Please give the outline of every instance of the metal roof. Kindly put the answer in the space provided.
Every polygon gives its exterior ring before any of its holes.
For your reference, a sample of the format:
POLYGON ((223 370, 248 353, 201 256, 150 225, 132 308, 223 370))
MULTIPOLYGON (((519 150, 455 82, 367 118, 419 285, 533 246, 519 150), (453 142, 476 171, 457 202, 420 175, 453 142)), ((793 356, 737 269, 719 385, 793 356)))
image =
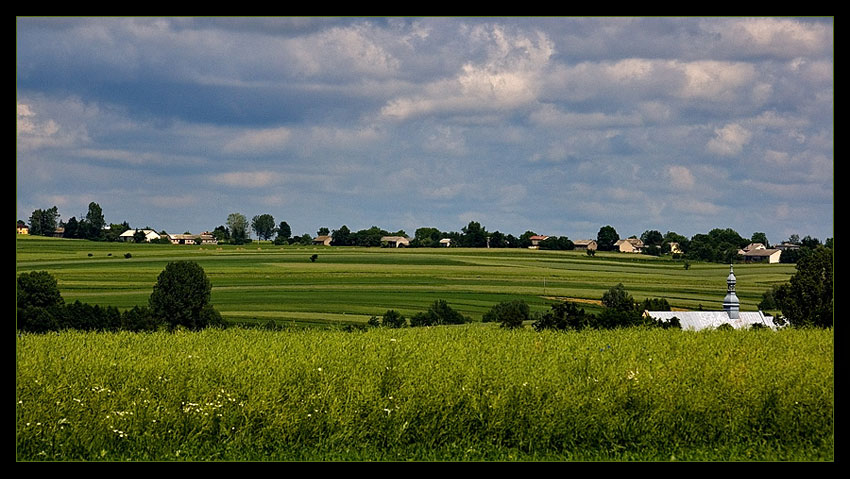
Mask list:
POLYGON ((655 319, 667 322, 676 317, 679 321, 683 330, 699 330, 711 328, 716 328, 724 324, 728 324, 736 329, 747 328, 755 324, 760 324, 775 329, 779 327, 773 322, 773 317, 764 315, 761 311, 753 312, 739 312, 739 319, 730 319, 729 315, 724 311, 646 311, 645 314, 655 319))

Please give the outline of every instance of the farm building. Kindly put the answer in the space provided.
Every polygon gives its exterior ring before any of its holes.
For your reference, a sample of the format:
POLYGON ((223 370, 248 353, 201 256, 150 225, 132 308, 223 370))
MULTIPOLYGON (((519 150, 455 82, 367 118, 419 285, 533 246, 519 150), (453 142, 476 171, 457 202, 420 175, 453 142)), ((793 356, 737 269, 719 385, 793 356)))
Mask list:
POLYGON ((782 250, 778 249, 756 249, 744 252, 741 255, 746 262, 765 262, 773 264, 775 263, 779 263, 782 250))
POLYGON ((382 244, 386 244, 388 247, 392 247, 396 248, 409 246, 410 242, 409 238, 401 236, 385 236, 380 239, 382 244))
POLYGON ((640 239, 634 238, 629 238, 622 240, 618 240, 614 245, 617 251, 621 252, 636 253, 640 253, 644 247, 644 243, 640 239))
POLYGON ((668 244, 670 248, 670 253, 675 254, 680 254, 684 251, 682 251, 678 242, 670 242, 668 244))
POLYGON ((576 250, 597 250, 597 244, 595 240, 577 240, 573 242, 576 250))
POLYGON ((198 245, 217 244, 217 239, 210 232, 205 232, 199 235, 189 234, 169 234, 168 237, 172 244, 179 245, 179 244, 198 245))
POLYGON ((699 330, 718 327, 727 324, 736 329, 746 328, 759 325, 775 329, 779 327, 772 316, 766 316, 762 311, 750 312, 741 312, 738 298, 735 291, 736 279, 732 266, 730 266, 730 272, 727 278, 727 293, 724 299, 722 311, 645 311, 644 316, 665 322, 670 322, 673 318, 677 318, 683 330, 699 330))
POLYGON ((144 241, 150 243, 148 242, 154 241, 160 239, 161 236, 153 230, 147 229, 129 229, 121 234, 118 239, 121 241, 132 242, 137 231, 141 231, 145 237, 144 241))
POLYGON ((320 235, 313 239, 313 245, 317 245, 330 246, 332 241, 332 237, 329 235, 320 235))
POLYGON ((450 247, 451 245, 451 239, 449 238, 444 238, 439 241, 440 245, 442 245, 446 247, 450 247))

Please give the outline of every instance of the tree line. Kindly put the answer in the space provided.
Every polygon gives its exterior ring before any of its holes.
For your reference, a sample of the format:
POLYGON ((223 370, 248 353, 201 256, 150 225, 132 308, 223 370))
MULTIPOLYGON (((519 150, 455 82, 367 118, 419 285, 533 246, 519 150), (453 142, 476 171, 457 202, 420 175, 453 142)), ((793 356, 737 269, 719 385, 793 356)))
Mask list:
MULTIPOLYGON (((766 233, 756 232, 747 239, 731 228, 715 228, 706 233, 696 234, 689 238, 671 231, 664 234, 657 230, 646 230, 638 237, 644 245, 642 254, 654 256, 669 255, 678 259, 709 262, 730 263, 736 262, 739 250, 751 243, 759 243, 771 248, 766 233)), ((479 248, 529 248, 538 234, 530 229, 518 236, 498 231, 489 231, 477 221, 471 221, 459 231, 445 231, 432 227, 418 227, 409 242, 409 247, 434 248, 447 246, 442 240, 449 240, 448 245, 452 247, 479 248)), ((131 228, 127 222, 107 225, 101 208, 97 203, 91 202, 86 216, 80 219, 73 217, 62 223, 57 207, 34 210, 29 220, 30 235, 54 236, 58 227, 64 228, 63 237, 103 241, 117 241, 120 234, 131 228)), ((276 245, 311 245, 315 237, 307 232, 295 237, 287 221, 277 222, 272 214, 256 214, 250 221, 242 213, 230 213, 224 223, 211 232, 219 243, 241 245, 252 241, 251 230, 260 241, 272 241, 276 245)), ((330 236, 332 246, 348 246, 375 247, 382 246, 381 238, 388 236, 409 237, 404 230, 390 231, 375 226, 352 232, 347 225, 334 230, 324 227, 318 229, 316 236, 330 236)), ((819 239, 808 236, 801 238, 794 233, 784 242, 798 247, 784 250, 779 258, 781 263, 794 263, 813 252, 819 245, 833 249, 833 239, 829 238, 822 244, 819 239)), ((595 239, 599 251, 613 251, 621 238, 614 227, 607 225, 600 228, 595 239)), ((536 244, 540 250, 574 250, 576 244, 566 236, 550 236, 536 244)), ((134 241, 145 241, 144 235, 138 231, 134 241)), ((19 219, 18 226, 27 225, 19 219)), ((167 244, 169 239, 164 238, 160 241, 167 244)))
POLYGON ((80 302, 66 303, 62 297, 56 279, 46 271, 37 271, 20 274, 16 279, 17 330, 39 333, 69 329, 96 331, 152 331, 161 329, 174 330, 178 328, 197 330, 212 326, 224 327, 225 323, 220 314, 210 303, 212 285, 204 271, 197 263, 190 261, 176 261, 168 264, 158 277, 147 305, 137 306, 122 312, 113 306, 92 305, 80 302))

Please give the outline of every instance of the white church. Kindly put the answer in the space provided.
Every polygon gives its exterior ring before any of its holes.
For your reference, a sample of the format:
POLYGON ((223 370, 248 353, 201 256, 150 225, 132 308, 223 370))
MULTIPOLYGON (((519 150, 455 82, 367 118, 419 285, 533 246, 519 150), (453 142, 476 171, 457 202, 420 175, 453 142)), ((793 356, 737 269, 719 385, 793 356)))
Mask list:
POLYGON ((727 324, 736 329, 748 328, 754 325, 759 325, 775 329, 781 327, 774 322, 774 317, 765 315, 762 311, 750 312, 741 312, 739 301, 735 291, 736 279, 732 266, 730 264, 730 272, 727 278, 727 293, 723 302, 723 311, 645 311, 643 315, 665 322, 671 321, 674 317, 678 319, 683 330, 698 330, 714 328, 727 324))

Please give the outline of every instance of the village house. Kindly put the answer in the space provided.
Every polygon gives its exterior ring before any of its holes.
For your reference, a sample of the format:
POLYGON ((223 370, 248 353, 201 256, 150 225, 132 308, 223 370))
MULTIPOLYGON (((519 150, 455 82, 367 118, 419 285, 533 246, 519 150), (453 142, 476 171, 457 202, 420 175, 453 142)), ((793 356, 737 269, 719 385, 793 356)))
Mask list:
POLYGON ((545 235, 534 235, 529 238, 531 242, 531 246, 529 246, 529 249, 539 249, 540 243, 548 239, 549 237, 545 235))
POLYGON ((119 241, 132 242, 135 240, 135 235, 137 231, 141 231, 144 235, 145 238, 144 241, 149 243, 156 240, 160 239, 161 237, 158 233, 153 230, 149 229, 129 229, 117 237, 119 241))
POLYGON ((763 243, 751 243, 744 248, 738 251, 738 254, 742 256, 745 262, 766 262, 772 264, 779 263, 782 250, 780 249, 767 249, 763 243))
POLYGON ((183 244, 190 245, 216 245, 218 242, 216 237, 209 232, 205 232, 197 235, 191 234, 169 234, 168 238, 172 244, 179 245, 183 244))
POLYGON ((327 246, 331 246, 332 238, 330 235, 322 235, 315 237, 312 242, 313 245, 327 246))
POLYGON ((410 245, 410 239, 402 236, 385 236, 380 239, 382 245, 386 243, 386 246, 395 248, 402 247, 406 247, 410 245))
POLYGON ((620 252, 635 253, 641 253, 644 246, 644 243, 640 239, 634 238, 629 238, 622 240, 618 240, 614 245, 616 249, 620 252))
POLYGON ((451 239, 449 238, 444 238, 439 241, 439 243, 442 245, 446 247, 450 247, 451 245, 451 239))
POLYGON ((765 315, 762 311, 750 312, 740 312, 740 303, 735 291, 736 279, 732 266, 730 264, 730 272, 727 278, 727 292, 723 302, 723 311, 644 311, 644 316, 665 322, 670 322, 673 318, 677 318, 683 330, 699 330, 718 327, 727 324, 736 329, 748 328, 754 325, 759 325, 775 329, 779 327, 772 316, 765 315))
POLYGON ((594 240, 577 240, 573 242, 575 250, 597 250, 597 242, 594 240))
POLYGON ((29 233, 29 229, 27 225, 22 223, 18 223, 16 227, 16 230, 17 234, 28 235, 29 233))
POLYGON ((670 253, 673 254, 680 254, 684 251, 682 251, 678 242, 671 242, 669 243, 668 244, 670 249, 670 253))

